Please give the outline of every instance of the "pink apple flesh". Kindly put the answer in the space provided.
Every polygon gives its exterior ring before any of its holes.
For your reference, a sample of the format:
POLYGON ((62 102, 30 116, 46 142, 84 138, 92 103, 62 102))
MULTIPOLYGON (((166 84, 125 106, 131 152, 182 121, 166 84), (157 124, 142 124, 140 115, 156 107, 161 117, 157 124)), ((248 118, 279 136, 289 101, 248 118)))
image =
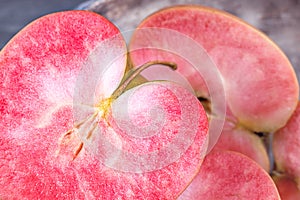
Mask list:
MULTIPOLYGON (((113 112, 113 106, 118 104, 118 99, 112 102, 106 101, 118 86, 124 74, 126 65, 126 46, 116 27, 102 17, 94 13, 83 11, 69 11, 48 15, 33 22, 13 38, 0 53, 0 82, 1 92, 0 96, 1 106, 0 125, 1 129, 0 142, 0 199, 32 199, 38 197, 45 199, 173 199, 182 192, 198 171, 206 150, 208 123, 204 109, 195 97, 185 89, 172 83, 149 83, 130 90, 134 91, 145 87, 149 87, 130 101, 143 104, 149 100, 157 103, 166 118, 165 128, 161 130, 160 135, 147 138, 129 138, 130 135, 119 128, 118 113, 113 112), (169 165, 154 166, 145 172, 130 168, 131 164, 123 160, 129 167, 122 169, 118 157, 108 158, 109 153, 115 154, 98 140, 101 135, 107 136, 105 142, 126 155, 158 151, 158 155, 153 160, 161 164, 163 156, 159 151, 168 142, 178 148, 177 156, 168 161, 169 165), (174 130, 182 125, 190 125, 196 123, 188 145, 181 147, 183 143, 178 140, 171 140, 190 127, 174 130), (197 118, 181 118, 186 112, 197 118), (98 116, 96 123, 89 116, 94 113, 98 116), (172 115, 178 120, 172 122, 172 115), (86 130, 92 133, 88 138, 86 130), (167 99, 161 98, 165 95, 169 95, 167 99), (187 109, 182 111, 182 104, 187 109), (100 152, 108 149, 111 152, 100 152), (145 143, 148 149, 143 149, 145 143), (96 128, 89 126, 96 124, 96 128)), ((134 110, 132 105, 129 119, 137 119, 146 108, 142 106, 134 110)), ((134 125, 143 127, 149 123, 147 115, 134 125)), ((133 160, 138 164, 151 165, 133 160)), ((156 115, 149 111, 151 117, 156 115)), ((144 170, 146 166, 140 166, 144 170)), ((171 153, 167 150, 162 152, 171 153)))
POLYGON ((273 145, 273 149, 276 166, 276 170, 281 171, 279 172, 284 172, 297 179, 300 180, 300 162, 299 158, 300 152, 300 103, 298 103, 296 110, 285 126, 274 134, 273 145))
POLYGON ((157 78, 165 80, 171 80, 180 84, 193 92, 193 87, 205 88, 201 91, 197 90, 194 91, 198 96, 207 98, 211 101, 207 105, 210 115, 212 112, 215 117, 210 118, 209 125, 209 142, 208 153, 212 148, 216 142, 222 129, 224 121, 226 107, 224 90, 221 78, 217 68, 204 49, 192 39, 181 33, 167 29, 151 29, 138 29, 134 35, 135 43, 130 45, 130 55, 133 59, 133 64, 138 65, 146 61, 166 59, 176 63, 178 67, 178 69, 172 73, 167 72, 159 68, 151 68, 151 70, 145 70, 142 74, 147 80, 157 80, 157 78), (189 84, 194 82, 194 85, 189 84), (184 65, 187 68, 183 68, 184 65), (211 95, 208 97, 208 93, 211 95))
POLYGON ((273 179, 279 192, 281 199, 282 200, 293 200, 300 199, 300 191, 297 186, 297 183, 291 178, 287 176, 283 175, 277 175, 279 176, 274 176, 273 179))
POLYGON ((214 147, 216 149, 221 149, 235 151, 243 154, 247 156, 258 163, 262 168, 266 170, 266 172, 270 172, 270 163, 266 148, 260 137, 249 131, 241 127, 234 127, 226 126, 223 130, 220 136, 218 141, 214 147))
POLYGON ((271 200, 280 199, 278 192, 274 183, 269 175, 258 165, 250 159, 242 154, 230 151, 219 150, 215 150, 208 154, 204 160, 199 173, 189 187, 183 192, 179 198, 181 200, 194 200, 203 199, 212 200, 216 199, 220 200, 231 199, 269 199, 271 200))
MULTIPOLYGON (((271 132, 276 130, 283 126, 291 115, 296 106, 299 94, 299 87, 294 70, 287 58, 283 53, 272 41, 259 31, 237 18, 229 14, 215 9, 197 6, 174 6, 176 7, 167 8, 152 14, 141 23, 133 36, 130 46, 135 49, 142 48, 140 51, 136 51, 131 57, 133 62, 143 62, 142 58, 147 59, 162 56, 161 50, 168 46, 169 41, 175 41, 179 49, 183 49, 190 52, 195 51, 184 45, 176 38, 172 40, 173 34, 165 36, 167 39, 162 41, 159 49, 157 43, 157 38, 150 38, 145 34, 139 35, 140 30, 147 28, 172 30, 177 31, 189 37, 202 46, 208 53, 217 66, 221 73, 224 84, 228 107, 237 118, 240 124, 255 132, 271 132), (143 50, 151 45, 155 43, 158 51, 143 50), (144 41, 141 42, 141 38, 149 38, 144 41)), ((187 77, 197 94, 206 94, 206 89, 201 86, 203 81, 198 77, 189 74, 187 77)), ((178 70, 185 76, 190 73, 191 67, 185 63, 179 62, 181 65, 178 70)), ((153 31, 149 31, 150 37, 153 31)), ((177 58, 174 55, 174 63, 177 58)))

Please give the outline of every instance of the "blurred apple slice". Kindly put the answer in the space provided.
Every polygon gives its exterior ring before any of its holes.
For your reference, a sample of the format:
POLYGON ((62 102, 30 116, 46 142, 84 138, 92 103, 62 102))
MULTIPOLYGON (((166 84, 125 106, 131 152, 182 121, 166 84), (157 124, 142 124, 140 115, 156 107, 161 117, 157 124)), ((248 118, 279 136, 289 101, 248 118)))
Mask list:
POLYGON ((285 127, 281 129, 274 134, 273 145, 273 149, 276 166, 275 170, 281 173, 285 173, 294 178, 299 182, 300 178, 300 161, 299 157, 300 153, 300 103, 298 103, 297 109, 289 120, 285 127))
MULTIPOLYGON (((196 94, 200 95, 214 103, 210 98, 213 93, 209 92, 210 86, 206 83, 207 88, 203 87, 204 80, 211 79, 201 71, 195 70, 194 62, 189 62, 191 57, 196 56, 198 51, 191 45, 187 45, 181 38, 178 38, 176 32, 183 34, 205 49, 218 68, 221 74, 221 78, 224 85, 226 98, 226 103, 233 114, 238 120, 239 124, 254 132, 273 132, 284 126, 296 107, 299 95, 299 87, 295 72, 288 59, 275 43, 270 40, 266 35, 246 23, 240 19, 228 13, 211 8, 193 5, 185 5, 183 6, 175 6, 163 9, 149 16, 143 20, 136 30, 130 42, 130 49, 137 49, 130 55, 133 63, 137 65, 146 61, 149 59, 158 58, 167 54, 171 57, 173 62, 178 63, 178 70, 189 82, 194 89, 196 94), (186 57, 183 55, 177 55, 173 56, 168 52, 164 51, 170 46, 176 46, 178 50, 194 56, 186 57), (147 50, 155 45, 156 49, 147 50), (158 30, 162 34, 155 34, 158 30)), ((201 63, 196 63, 198 68, 205 66, 207 71, 211 70, 212 65, 207 65, 204 59, 201 67, 201 63)), ((197 56, 202 57, 199 52, 197 56)))
POLYGON ((300 191, 298 187, 296 182, 292 178, 285 175, 276 175, 272 177, 278 189, 280 196, 282 200, 295 200, 300 199, 300 191))
POLYGON ((238 199, 250 199, 279 200, 280 198, 274 182, 264 169, 262 168, 255 162, 243 154, 231 151, 219 150, 214 150, 208 154, 204 160, 199 173, 189 187, 183 192, 179 198, 181 200, 196 200, 201 199, 212 200, 219 199, 217 200, 238 199))
POLYGON ((257 162, 262 168, 266 170, 266 172, 270 172, 270 163, 268 155, 266 149, 263 142, 259 136, 254 133, 247 130, 242 127, 235 127, 226 126, 226 124, 222 132, 218 141, 214 147, 216 149, 221 149, 234 151, 239 152, 247 156, 257 162))

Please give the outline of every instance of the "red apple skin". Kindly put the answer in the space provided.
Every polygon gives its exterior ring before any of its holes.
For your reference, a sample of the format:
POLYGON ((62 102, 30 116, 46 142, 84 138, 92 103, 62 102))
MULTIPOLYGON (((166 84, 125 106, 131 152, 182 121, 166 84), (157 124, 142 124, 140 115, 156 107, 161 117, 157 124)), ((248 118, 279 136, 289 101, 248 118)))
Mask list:
MULTIPOLYGON (((0 139, 0 199, 7 199, 119 199, 175 199, 198 172, 207 146, 207 135, 208 123, 204 109, 194 96, 181 87, 177 86, 170 86, 183 94, 190 113, 196 113, 199 118, 193 119, 199 122, 196 128, 197 132, 193 142, 178 160, 163 168, 143 173, 134 173, 115 170, 104 165, 92 151, 85 145, 74 160, 74 152, 80 147, 81 139, 77 134, 65 135, 77 123, 78 111, 73 103, 77 101, 86 100, 88 90, 97 97, 108 97, 118 85, 121 80, 125 70, 126 58, 121 56, 126 54, 126 45, 122 38, 111 44, 113 48, 112 55, 93 54, 108 47, 102 45, 104 40, 119 34, 118 29, 105 19, 97 14, 85 11, 69 11, 52 14, 39 19, 29 25, 13 38, 0 53, 0 126, 1 130, 0 139), (101 83, 100 88, 87 88, 75 98, 74 91, 85 84, 77 85, 77 76, 84 72, 82 67, 103 61, 98 59, 109 56, 120 58, 115 66, 114 70, 109 69, 101 83)), ((88 83, 94 76, 89 76, 83 83, 88 83)), ((177 106, 174 112, 179 114, 181 108, 177 106)), ((98 104, 100 99, 96 98, 96 102, 87 102, 98 104)), ((174 102, 162 101, 166 104, 174 102)), ((142 103, 148 99, 141 99, 142 103)), ((156 93, 162 93, 159 89, 156 93)))
POLYGON ((273 179, 278 189, 280 196, 282 200, 295 200, 300 199, 300 191, 297 186, 297 183, 291 178, 287 176, 283 175, 278 175, 280 176, 274 176, 273 179))
POLYGON ((214 147, 214 149, 221 149, 235 151, 243 154, 247 156, 258 163, 262 168, 266 170, 266 172, 270 172, 270 163, 266 148, 263 143, 260 137, 242 127, 230 127, 229 125, 225 126, 225 127, 222 132, 218 140, 218 141, 214 147))
POLYGON ((300 179, 300 162, 299 158, 300 152, 300 103, 298 103, 298 106, 286 125, 281 129, 274 134, 273 144, 273 148, 274 158, 276 165, 276 169, 277 171, 286 173, 291 176, 297 178, 295 179, 300 179))
POLYGON ((201 199, 212 200, 219 199, 217 200, 234 199, 247 199, 251 200, 268 199, 273 200, 280 199, 278 192, 274 183, 269 175, 255 162, 243 154, 231 151, 218 150, 214 150, 207 155, 202 165, 199 173, 188 188, 183 192, 179 198, 181 200, 196 200, 201 199))
MULTIPOLYGON (((177 31, 190 37, 203 47, 208 53, 216 64, 221 73, 223 78, 228 107, 237 118, 240 124, 255 132, 273 132, 284 126, 296 107, 299 95, 299 85, 294 70, 289 61, 282 51, 265 35, 240 19, 228 13, 214 9, 200 6, 187 5, 185 6, 175 6, 161 10, 151 15, 147 18, 137 27, 141 29, 146 28, 164 28, 177 31)), ((140 59, 148 59, 159 56, 161 52, 150 52, 143 49, 139 52, 136 52, 131 56, 133 63, 145 62, 140 59)), ((155 39, 146 40, 141 43, 138 28, 131 41, 132 48, 146 46, 155 39)), ((197 93, 201 94, 204 89, 198 86, 194 79, 190 79, 191 83, 197 93)), ((190 70, 188 65, 179 66, 179 70, 184 71, 190 70)), ((179 41, 177 42, 178 48, 184 48, 179 41)), ((161 46, 166 46, 167 39, 161 46)), ((146 38, 145 33, 142 37, 146 38)), ((172 34, 167 37, 171 38, 172 34)))

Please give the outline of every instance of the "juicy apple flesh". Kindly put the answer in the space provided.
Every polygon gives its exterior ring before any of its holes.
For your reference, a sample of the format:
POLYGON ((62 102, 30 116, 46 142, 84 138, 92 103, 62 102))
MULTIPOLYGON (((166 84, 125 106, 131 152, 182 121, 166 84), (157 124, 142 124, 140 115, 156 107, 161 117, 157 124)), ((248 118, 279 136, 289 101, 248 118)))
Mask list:
POLYGON ((209 126, 209 142, 208 153, 215 144, 222 130, 225 121, 226 103, 225 95, 222 80, 219 71, 203 47, 189 37, 179 32, 170 29, 148 28, 135 30, 133 37, 133 40, 130 44, 130 57, 134 67, 138 67, 139 63, 147 62, 151 60, 160 60, 164 59, 176 63, 178 68, 172 73, 168 73, 167 69, 157 68, 159 69, 153 68, 143 71, 142 76, 149 80, 154 80, 158 77, 161 79, 174 81, 182 85, 197 95, 198 97, 202 95, 206 98, 210 94, 209 99, 211 103, 207 107, 211 112, 207 114, 210 115, 209 126), (204 90, 195 90, 195 84, 198 88, 202 88, 204 90))
POLYGON ((281 129, 274 134, 273 144, 273 148, 274 158, 276 165, 276 169, 274 169, 280 173, 288 174, 287 175, 292 177, 300 183, 300 162, 299 158, 300 152, 300 104, 298 101, 298 105, 294 113, 286 125, 286 126, 281 129))
MULTIPOLYGON (((160 10, 143 20, 136 30, 130 42, 130 49, 138 49, 130 55, 133 63, 137 66, 148 60, 162 57, 166 57, 176 63, 178 63, 178 70, 188 81, 198 95, 209 100, 213 104, 211 97, 215 91, 208 91, 211 87, 207 84, 205 71, 195 71, 194 63, 201 66, 201 64, 193 62, 196 55, 201 56, 191 45, 187 45, 182 39, 178 37, 178 33, 184 35, 198 45, 202 46, 216 65, 220 73, 221 79, 224 86, 226 97, 226 106, 237 119, 238 124, 254 132, 273 132, 284 126, 296 107, 299 94, 299 87, 294 70, 284 53, 269 39, 265 35, 241 20, 229 14, 215 9, 198 6, 176 6, 160 10), (176 46, 172 49, 179 49, 186 52, 182 58, 169 52, 168 46, 176 46), (202 87, 205 82, 206 86, 202 87), (154 47, 155 49, 148 48, 154 47)), ((206 65, 206 71, 212 70, 212 65, 206 65)))
POLYGON ((285 175, 276 175, 272 177, 278 189, 281 199, 282 200, 293 200, 300 199, 300 192, 299 188, 297 184, 293 178, 285 175))
POLYGON ((217 199, 221 200, 230 199, 271 199, 269 200, 280 199, 278 192, 274 183, 269 175, 255 162, 243 154, 231 151, 219 150, 213 150, 205 157, 199 173, 189 187, 183 192, 179 198, 181 200, 194 200, 203 199, 212 200, 217 199))
POLYGON ((13 38, 0 53, 0 82, 1 92, 0 96, 1 106, 0 125, 1 129, 0 140, 0 199, 32 199, 38 197, 45 199, 67 198, 74 199, 146 199, 174 199, 180 194, 198 172, 207 148, 207 138, 208 122, 204 109, 192 93, 175 83, 159 81, 142 84, 131 89, 126 88, 130 83, 126 81, 137 75, 139 71, 131 71, 125 74, 127 52, 125 43, 117 28, 104 18, 94 13, 83 11, 68 11, 47 15, 31 23, 13 38))
POLYGON ((258 163, 262 168, 266 170, 266 172, 270 172, 270 163, 268 155, 267 150, 263 142, 259 136, 242 127, 230 126, 228 122, 226 122, 226 123, 218 140, 218 141, 214 147, 214 149, 221 149, 234 151, 239 152, 247 156, 258 163))
MULTIPOLYGON (((225 119, 225 127, 228 122, 234 124, 230 130, 217 129, 221 132, 210 131, 210 141, 208 151, 212 150, 216 143, 216 148, 229 149, 241 152, 255 160, 265 169, 269 172, 270 162, 264 146, 254 132, 260 132, 269 137, 268 133, 274 132, 284 126, 296 108, 299 95, 299 86, 295 72, 289 61, 282 51, 265 35, 236 17, 224 12, 210 8, 198 6, 174 6, 157 12, 144 19, 135 31, 129 45, 131 52, 130 57, 135 67, 149 60, 165 58, 179 64, 176 72, 183 76, 192 88, 199 99, 204 100, 211 120, 218 119, 225 119), (225 105, 220 105, 213 96, 221 91, 209 84, 209 80, 217 80, 215 84, 221 80, 226 98, 225 105), (203 53, 197 50, 196 45, 203 47, 215 65, 209 65, 203 58, 203 53), (218 68, 216 74, 221 77, 213 79, 205 72, 214 70, 214 66, 218 68), (218 113, 213 107, 222 107, 227 109, 220 109, 218 113), (197 61, 196 56, 202 59, 203 63, 197 61)), ((146 71, 145 77, 151 79, 157 72, 146 71)), ((171 74, 166 73, 164 78, 175 79, 171 74)), ((294 156, 288 154, 280 151, 285 157, 294 156)))

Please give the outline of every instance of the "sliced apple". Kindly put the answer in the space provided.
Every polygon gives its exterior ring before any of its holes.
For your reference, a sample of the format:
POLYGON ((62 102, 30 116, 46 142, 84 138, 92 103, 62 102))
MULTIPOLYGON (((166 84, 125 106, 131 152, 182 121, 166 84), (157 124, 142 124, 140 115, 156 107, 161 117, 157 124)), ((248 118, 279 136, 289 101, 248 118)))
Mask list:
POLYGON ((124 75, 126 66, 126 45, 117 28, 103 17, 94 13, 85 11, 67 11, 47 15, 30 24, 13 38, 0 53, 0 125, 1 129, 0 140, 0 199, 117 199, 175 199, 191 181, 198 171, 206 151, 208 122, 204 109, 193 94, 182 87, 173 83, 160 82, 143 84, 127 91, 126 86, 137 71, 130 71, 124 75), (140 130, 145 130, 152 124, 157 128, 141 136, 133 127, 134 124, 140 130))
POLYGON ((209 136, 210 134, 208 151, 210 151, 215 144, 223 127, 226 109, 225 95, 221 76, 216 66, 204 49, 197 43, 188 36, 176 31, 168 29, 163 29, 152 28, 148 29, 137 29, 134 35, 135 43, 130 45, 130 55, 134 66, 149 60, 160 60, 164 59, 177 63, 178 69, 172 73, 160 67, 145 70, 142 74, 147 80, 170 80, 179 83, 205 100, 209 98, 210 102, 208 105, 210 115, 212 112, 215 117, 211 117, 209 123, 209 136), (168 36, 172 34, 172 38, 168 36), (195 86, 198 88, 194 90, 195 86))
MULTIPOLYGON (((194 55, 198 52, 191 46, 186 46, 176 34, 170 34, 172 29, 173 32, 178 32, 189 37, 196 43, 204 48, 215 63, 219 70, 224 84, 227 104, 233 115, 237 117, 239 124, 255 132, 272 132, 284 126, 296 107, 299 94, 299 87, 294 70, 289 61, 282 51, 265 35, 240 19, 228 13, 211 8, 192 5, 176 6, 160 10, 146 18, 138 27, 134 34, 130 43, 130 49, 136 49, 131 55, 132 62, 136 65, 154 57, 165 56, 165 51, 166 47, 175 45, 180 51, 187 52, 194 55), (155 49, 146 50, 151 47, 155 47, 155 49), (161 34, 154 33, 159 31, 161 34)), ((206 94, 205 89, 201 86, 203 82, 201 75, 205 80, 205 75, 195 71, 193 67, 194 62, 188 63, 182 61, 186 57, 177 58, 178 56, 173 56, 173 61, 179 63, 178 70, 190 83, 198 95, 206 94)), ((210 67, 204 61, 203 65, 210 67)), ((189 56, 186 61, 191 61, 189 56)), ((207 67, 207 71, 212 70, 207 67)), ((207 83, 208 91, 210 88, 207 83)))
POLYGON ((255 162, 243 154, 231 151, 218 150, 214 150, 207 155, 202 165, 199 173, 189 187, 183 192, 179 198, 181 200, 194 200, 203 199, 212 200, 216 199, 220 200, 231 199, 267 199, 271 200, 280 199, 276 186, 271 178, 264 169, 263 169, 255 162))
POLYGON ((273 179, 278 189, 280 196, 282 200, 293 200, 300 199, 300 191, 298 187, 297 188, 297 183, 290 177, 283 175, 277 175, 273 177, 273 179))
MULTIPOLYGON (((220 136, 218 141, 214 147, 214 149, 222 149, 234 151, 239 152, 247 156, 257 162, 262 168, 266 170, 266 172, 270 172, 270 163, 266 148, 260 137, 252 132, 251 132, 247 130, 242 127, 231 127, 228 125, 223 130, 220 136)), ((228 124, 229 123, 227 121, 226 124, 228 124)))
POLYGON ((300 153, 300 104, 299 102, 297 108, 293 115, 285 126, 274 134, 273 145, 273 149, 276 166, 276 170, 280 172, 286 173, 291 176, 295 178, 299 181, 300 179, 300 161, 299 157, 300 153))

